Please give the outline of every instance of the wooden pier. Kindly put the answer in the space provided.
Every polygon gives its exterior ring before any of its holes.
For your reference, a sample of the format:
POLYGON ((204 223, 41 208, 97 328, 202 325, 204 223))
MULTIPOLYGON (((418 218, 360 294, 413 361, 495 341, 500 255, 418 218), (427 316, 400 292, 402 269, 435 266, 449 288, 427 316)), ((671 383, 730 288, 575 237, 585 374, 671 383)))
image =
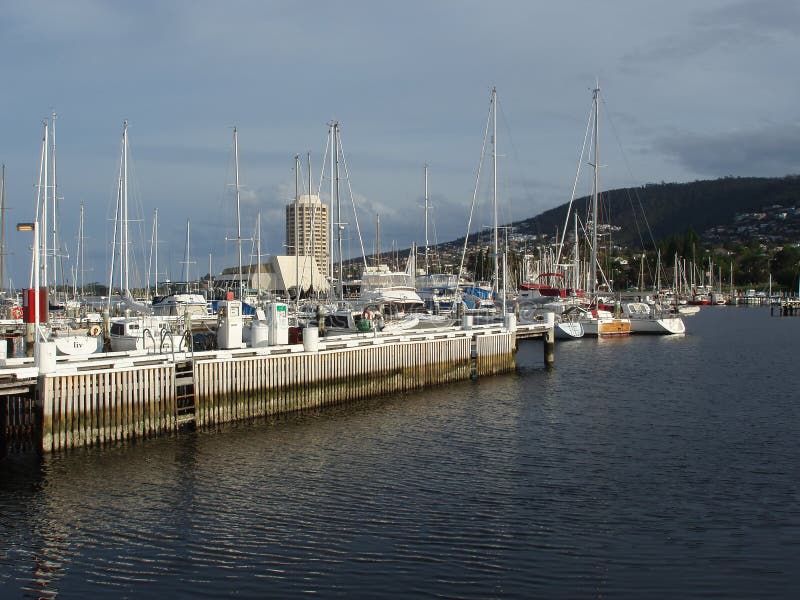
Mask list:
MULTIPOLYGON (((1 446, 16 443, 26 435, 32 436, 32 444, 45 452, 145 438, 176 432, 183 426, 212 427, 227 423, 283 414, 510 371, 515 368, 516 331, 499 326, 480 326, 469 330, 453 329, 385 336, 366 334, 320 339, 317 347, 308 350, 302 344, 164 355, 140 353, 113 353, 94 355, 90 360, 60 359, 52 373, 39 374, 31 359, 6 359, 7 366, 0 371, 1 446)), ((545 338, 545 361, 552 360, 552 327, 539 324, 519 327, 520 336, 545 338)))
POLYGON ((800 298, 783 298, 778 302, 772 303, 770 312, 772 316, 800 316, 800 298))

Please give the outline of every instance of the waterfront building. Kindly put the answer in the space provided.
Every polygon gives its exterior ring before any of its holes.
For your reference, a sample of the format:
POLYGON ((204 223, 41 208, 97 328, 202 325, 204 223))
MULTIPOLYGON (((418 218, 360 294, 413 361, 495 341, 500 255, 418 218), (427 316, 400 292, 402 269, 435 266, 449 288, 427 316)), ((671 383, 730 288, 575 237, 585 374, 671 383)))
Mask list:
POLYGON ((321 273, 325 274, 329 273, 329 253, 328 249, 329 239, 329 221, 328 206, 321 202, 318 195, 300 195, 297 202, 292 202, 286 205, 286 251, 288 256, 295 256, 300 255, 313 256, 321 273))

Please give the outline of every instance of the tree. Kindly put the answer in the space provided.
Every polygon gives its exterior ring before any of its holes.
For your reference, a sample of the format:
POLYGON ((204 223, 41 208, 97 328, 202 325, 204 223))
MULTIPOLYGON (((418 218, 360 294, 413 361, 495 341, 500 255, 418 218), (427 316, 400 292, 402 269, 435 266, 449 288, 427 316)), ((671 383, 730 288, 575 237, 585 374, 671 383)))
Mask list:
POLYGON ((770 259, 769 268, 775 282, 781 287, 790 290, 796 290, 800 273, 800 248, 785 246, 770 259))

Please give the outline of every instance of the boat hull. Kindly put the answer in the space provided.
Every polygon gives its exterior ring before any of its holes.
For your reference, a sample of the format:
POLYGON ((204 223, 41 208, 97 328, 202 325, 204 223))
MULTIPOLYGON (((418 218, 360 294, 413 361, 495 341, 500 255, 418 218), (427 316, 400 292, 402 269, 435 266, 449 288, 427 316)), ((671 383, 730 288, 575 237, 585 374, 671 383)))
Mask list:
POLYGON ((565 340, 583 338, 585 333, 583 325, 577 321, 570 322, 566 322, 556 323, 554 335, 556 339, 565 340))
POLYGON ((586 336, 603 337, 613 337, 630 335, 631 331, 631 322, 629 319, 615 318, 596 318, 587 320, 582 323, 584 330, 586 336))
POLYGON ((630 318, 631 332, 636 333, 671 335, 679 335, 685 333, 685 324, 680 317, 670 317, 656 318, 630 318))
POLYGON ((184 351, 185 347, 184 336, 177 334, 169 334, 165 335, 162 343, 161 336, 157 337, 150 335, 115 335, 111 334, 110 341, 112 351, 128 351, 143 350, 159 352, 184 351))
POLYGON ((67 356, 86 356, 97 353, 102 351, 104 341, 102 336, 92 336, 85 333, 71 333, 69 334, 62 334, 52 337, 51 341, 55 343, 56 351, 58 355, 67 356))

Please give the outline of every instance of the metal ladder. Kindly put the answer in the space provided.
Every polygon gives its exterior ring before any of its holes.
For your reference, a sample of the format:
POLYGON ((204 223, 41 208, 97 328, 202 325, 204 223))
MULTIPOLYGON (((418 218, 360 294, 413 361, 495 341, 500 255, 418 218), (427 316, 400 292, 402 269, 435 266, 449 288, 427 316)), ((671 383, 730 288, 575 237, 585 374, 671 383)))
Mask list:
POLYGON ((177 421, 179 425, 194 423, 196 419, 196 407, 195 398, 193 361, 189 360, 181 361, 175 363, 175 380, 177 421))

